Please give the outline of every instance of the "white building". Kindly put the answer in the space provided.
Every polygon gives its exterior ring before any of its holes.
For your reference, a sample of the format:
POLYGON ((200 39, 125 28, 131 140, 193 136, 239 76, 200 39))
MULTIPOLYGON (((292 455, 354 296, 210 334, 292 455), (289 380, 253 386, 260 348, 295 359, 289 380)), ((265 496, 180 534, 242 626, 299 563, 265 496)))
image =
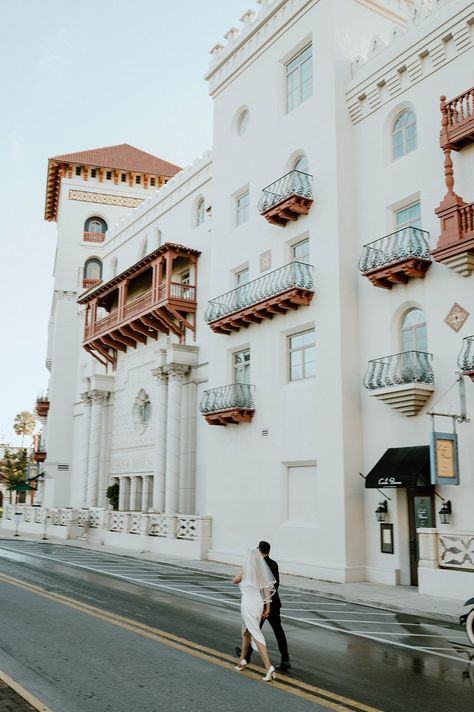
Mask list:
MULTIPOLYGON (((443 484, 432 485, 428 449, 432 424, 426 410, 463 416, 457 372, 462 371, 468 415, 474 413, 474 388, 468 376, 474 369, 472 274, 474 267, 474 208, 452 193, 452 152, 457 193, 469 200, 469 167, 474 159, 473 6, 468 0, 417 2, 394 0, 261 0, 259 13, 246 12, 240 32, 233 27, 215 48, 207 78, 215 107, 213 149, 154 193, 143 185, 97 187, 90 176, 73 176, 76 160, 65 156, 58 213, 58 244, 63 258, 56 265, 56 283, 67 313, 55 319, 56 364, 66 348, 68 368, 52 370, 48 424, 46 503, 64 536, 74 536, 88 521, 90 538, 130 548, 238 562, 247 546, 263 538, 271 541, 283 571, 333 580, 417 584, 423 592, 462 598, 471 593, 474 568, 474 527, 472 515, 474 447, 472 423, 458 422, 459 486, 452 486, 451 438, 440 441, 437 469, 443 484), (89 210, 91 190, 133 200, 149 196, 92 248, 83 239, 84 222, 93 216, 110 224, 118 218, 89 210), (89 255, 103 263, 102 282, 77 296, 78 270, 89 255), (119 483, 119 510, 111 512, 105 494, 110 484, 119 483), (450 500, 450 524, 441 524, 438 510, 450 500), (439 95, 449 98, 440 114, 439 95)), ((435 430, 450 433, 456 419, 436 417, 435 430)), ((95 171, 99 164, 80 158, 95 171)))

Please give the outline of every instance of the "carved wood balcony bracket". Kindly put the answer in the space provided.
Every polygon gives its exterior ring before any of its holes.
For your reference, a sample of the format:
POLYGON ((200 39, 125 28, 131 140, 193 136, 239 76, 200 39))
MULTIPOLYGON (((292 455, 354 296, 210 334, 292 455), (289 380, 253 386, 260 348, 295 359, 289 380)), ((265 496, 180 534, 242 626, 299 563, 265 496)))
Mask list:
POLYGON ((269 223, 284 227, 290 221, 296 221, 300 215, 305 215, 309 213, 313 200, 308 198, 297 195, 293 195, 274 205, 261 213, 269 223))
POLYGON ((205 414, 205 420, 211 425, 216 425, 225 426, 229 424, 236 424, 242 422, 251 422, 254 416, 255 410, 244 409, 240 408, 235 408, 228 410, 223 410, 219 412, 214 412, 205 414))
POLYGON ((407 284, 410 279, 415 278, 424 278, 427 271, 432 264, 431 260, 420 259, 414 257, 410 257, 405 259, 376 268, 361 274, 367 277, 374 286, 392 290, 393 284, 407 284))

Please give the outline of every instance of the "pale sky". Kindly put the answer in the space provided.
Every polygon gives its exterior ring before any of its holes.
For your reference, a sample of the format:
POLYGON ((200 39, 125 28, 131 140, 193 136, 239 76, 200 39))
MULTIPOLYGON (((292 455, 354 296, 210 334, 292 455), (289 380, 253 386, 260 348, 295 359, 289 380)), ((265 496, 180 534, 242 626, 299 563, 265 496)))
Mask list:
POLYGON ((252 0, 51 0, 0 0, 0 65, 2 69, 0 124, 0 197, 3 228, 0 240, 0 442, 18 442, 11 425, 16 412, 33 409, 37 394, 46 389, 49 375, 45 367, 46 339, 53 284, 52 275, 57 224, 43 221, 47 160, 50 156, 126 142, 184 167, 211 145, 212 105, 203 76, 208 66, 210 49, 232 25, 240 27, 239 19, 250 6, 259 9, 252 0))

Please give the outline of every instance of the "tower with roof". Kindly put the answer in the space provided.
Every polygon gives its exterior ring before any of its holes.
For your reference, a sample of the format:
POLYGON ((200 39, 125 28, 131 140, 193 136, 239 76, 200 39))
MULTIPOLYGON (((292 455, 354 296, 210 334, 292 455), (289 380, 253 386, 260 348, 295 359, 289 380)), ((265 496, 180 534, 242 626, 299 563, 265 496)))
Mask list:
MULTIPOLYGON (((47 506, 69 505, 73 441, 75 405, 82 390, 90 391, 88 382, 84 387, 82 376, 77 371, 80 348, 82 314, 77 302, 79 296, 102 280, 102 254, 107 241, 109 227, 118 222, 182 169, 178 166, 128 144, 111 146, 54 156, 48 162, 45 207, 45 220, 57 222, 57 241, 54 268, 54 286, 49 327, 46 366, 50 372, 49 391, 50 406, 45 431, 47 456, 45 466, 46 481, 45 502, 47 506)), ((105 396, 100 384, 106 383, 108 377, 101 366, 97 364, 92 391, 98 399, 105 396)), ((157 246, 150 243, 142 249, 146 251, 157 246)))

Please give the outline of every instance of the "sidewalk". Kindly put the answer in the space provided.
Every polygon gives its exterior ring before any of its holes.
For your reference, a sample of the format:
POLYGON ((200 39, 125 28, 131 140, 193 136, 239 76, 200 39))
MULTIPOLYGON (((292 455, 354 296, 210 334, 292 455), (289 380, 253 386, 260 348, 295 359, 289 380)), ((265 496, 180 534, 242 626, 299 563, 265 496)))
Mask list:
POLYGON ((23 692, 22 696, 10 686, 7 681, 18 686, 0 671, 0 712, 52 712, 20 686, 17 688, 23 692), (28 697, 34 706, 27 701, 28 697))
MULTIPOLYGON (((355 583, 337 583, 286 574, 282 574, 280 584, 282 588, 286 585, 339 600, 372 607, 414 615, 449 623, 459 623, 459 617, 463 612, 463 601, 420 594, 415 586, 391 586, 369 582, 355 583)), ((50 537, 48 543, 84 548, 93 551, 116 554, 147 561, 175 564, 190 570, 232 577, 239 570, 238 566, 210 561, 199 561, 146 553, 139 553, 119 548, 92 544, 78 539, 66 541, 50 537)), ((17 541, 41 541, 28 534, 17 541)), ((11 535, 0 530, 0 539, 12 539, 11 535)))

